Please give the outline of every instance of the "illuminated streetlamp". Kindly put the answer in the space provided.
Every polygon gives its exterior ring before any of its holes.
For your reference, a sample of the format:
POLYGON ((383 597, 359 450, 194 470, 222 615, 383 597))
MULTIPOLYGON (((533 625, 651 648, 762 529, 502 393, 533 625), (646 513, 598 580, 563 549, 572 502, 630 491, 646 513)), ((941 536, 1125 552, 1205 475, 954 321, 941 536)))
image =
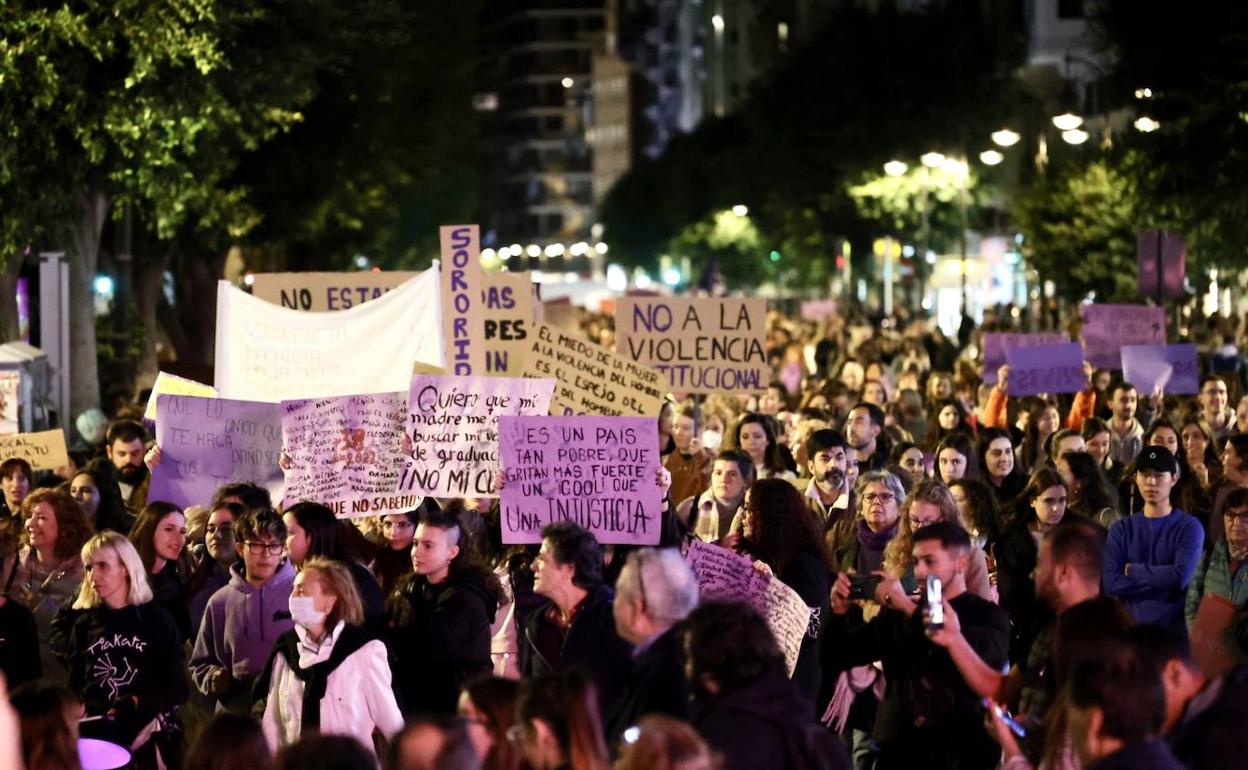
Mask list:
POLYGON ((904 175, 908 169, 908 165, 902 161, 896 160, 892 160, 885 163, 883 167, 884 171, 888 176, 897 177, 904 175))
POLYGON ((738 217, 744 217, 748 215, 749 211, 748 207, 743 204, 737 204, 732 206, 731 210, 734 215, 738 217))
POLYGON ((1064 130, 1062 133, 1063 140, 1072 145, 1080 145, 1087 141, 1089 137, 1089 133, 1081 129, 1076 128, 1074 129, 1064 130))
POLYGON ((936 168, 941 166, 946 159, 944 155, 938 152, 929 152, 922 155, 920 158, 921 163, 928 168, 936 168))
POLYGON ((1083 123, 1083 117, 1068 112, 1053 117, 1052 122, 1055 127, 1064 132, 1078 129, 1083 123))
POLYGON ((1003 154, 995 150, 990 149, 981 152, 979 155, 980 160, 986 165, 993 166, 1000 164, 1004 159, 1003 154))
POLYGON ((992 141, 999 146, 1004 147, 1010 147, 1019 142, 1021 138, 1020 134, 1007 128, 1003 128, 990 134, 992 141))
POLYGON ((1148 133, 1158 130, 1161 127, 1159 122, 1147 116, 1141 116, 1134 121, 1134 127, 1141 132, 1148 133))

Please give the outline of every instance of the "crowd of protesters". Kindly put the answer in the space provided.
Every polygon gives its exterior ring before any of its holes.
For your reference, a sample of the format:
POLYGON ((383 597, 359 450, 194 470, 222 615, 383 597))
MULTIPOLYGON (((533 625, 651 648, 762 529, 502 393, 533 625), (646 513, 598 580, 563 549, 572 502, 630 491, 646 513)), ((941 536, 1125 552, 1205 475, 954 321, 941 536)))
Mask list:
MULTIPOLYGON (((73 748, 80 737, 124 747, 137 768, 471 768, 543 770, 769 768, 1226 768, 1242 766, 1235 745, 1248 723, 1248 369, 1232 345, 1241 330, 1232 319, 1211 324, 1219 344, 1203 353, 1199 394, 1141 393, 1117 372, 1086 368, 1081 393, 1015 397, 1008 365, 983 383, 981 334, 1009 323, 964 324, 955 340, 925 321, 866 324, 835 316, 815 325, 772 313, 767 348, 775 379, 763 393, 669 398, 658 418, 663 457, 662 539, 656 547, 606 546, 570 521, 548 525, 539 546, 503 545, 495 500, 425 500, 417 509, 382 516, 340 520, 320 500, 277 506, 266 490, 240 478, 190 509, 147 498, 150 470, 160 459, 137 407, 124 406, 105 429, 90 418, 67 468, 36 474, 23 459, 0 461, 0 702, 0 762, 19 754, 28 770, 69 770, 92 765, 73 748), (762 574, 791 588, 812 611, 792 672, 765 618, 747 604, 702 600, 683 551, 696 539, 746 554, 762 574)), ((608 319, 585 316, 582 331, 606 345, 612 337, 608 319)))

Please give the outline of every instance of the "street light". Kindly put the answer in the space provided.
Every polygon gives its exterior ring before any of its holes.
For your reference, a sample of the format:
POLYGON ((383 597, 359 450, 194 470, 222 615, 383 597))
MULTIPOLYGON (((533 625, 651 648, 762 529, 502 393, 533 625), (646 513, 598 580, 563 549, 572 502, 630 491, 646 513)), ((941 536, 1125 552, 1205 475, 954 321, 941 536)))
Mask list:
POLYGON ((1083 117, 1068 112, 1053 117, 1052 122, 1055 127, 1062 131, 1071 131, 1079 128, 1083 123, 1083 117))
POLYGON ((896 160, 891 160, 884 164, 883 169, 888 176, 897 177, 904 175, 908 169, 908 165, 902 161, 896 160))
POLYGON ((938 152, 929 152, 922 155, 920 158, 921 163, 928 168, 936 168, 941 166, 946 159, 944 155, 938 152))
POLYGON ((573 78, 569 77, 564 77, 561 82, 562 86, 565 88, 571 88, 574 84, 573 78))
POLYGON ((1004 128, 992 133, 991 137, 994 143, 1002 147, 1010 147, 1019 142, 1021 138, 1020 134, 1007 128, 1004 128))
POLYGON ((731 210, 734 215, 738 217, 744 217, 748 215, 749 211, 748 207, 743 204, 737 204, 732 206, 731 210))
POLYGON ((1134 127, 1141 132, 1148 133, 1158 130, 1161 127, 1159 122, 1147 116, 1141 116, 1134 121, 1134 127))
POLYGON ((1080 145, 1087 141, 1089 137, 1089 132, 1076 128, 1074 129, 1064 130, 1062 133, 1063 140, 1072 145, 1080 145))
POLYGON ((981 152, 979 155, 980 160, 986 165, 993 166, 1000 164, 1004 158, 1003 154, 995 150, 990 149, 981 152))
POLYGON ((1140 99, 1147 99, 1152 98, 1153 94, 1152 90, 1147 87, 1139 88, 1134 91, 1135 98, 1140 99))

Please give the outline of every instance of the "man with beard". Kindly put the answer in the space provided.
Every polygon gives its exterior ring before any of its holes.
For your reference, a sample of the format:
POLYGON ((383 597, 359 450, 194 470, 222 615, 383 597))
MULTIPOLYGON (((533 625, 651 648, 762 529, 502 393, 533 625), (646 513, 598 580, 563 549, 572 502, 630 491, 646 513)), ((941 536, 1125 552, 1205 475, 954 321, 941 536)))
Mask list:
POLYGON ((121 495, 130 511, 137 516, 146 504, 150 478, 148 469, 144 462, 147 434, 142 424, 132 420, 117 420, 110 424, 106 436, 106 454, 117 470, 118 483, 121 495))
POLYGON ((845 539, 854 537, 854 517, 847 472, 849 463, 846 439, 841 433, 831 429, 822 429, 812 432, 806 443, 806 452, 811 480, 805 495, 808 505, 818 518, 832 552, 835 553, 845 539))
POLYGON ((845 433, 848 444, 857 451, 859 471, 882 470, 886 464, 891 450, 891 443, 887 435, 883 432, 885 417, 883 410, 877 405, 861 401, 850 410, 845 426, 845 433))

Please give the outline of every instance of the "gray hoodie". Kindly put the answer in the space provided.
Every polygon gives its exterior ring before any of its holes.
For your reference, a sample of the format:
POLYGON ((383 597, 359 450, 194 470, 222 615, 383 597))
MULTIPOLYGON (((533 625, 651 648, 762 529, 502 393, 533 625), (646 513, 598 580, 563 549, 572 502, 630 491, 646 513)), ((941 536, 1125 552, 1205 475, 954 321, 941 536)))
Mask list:
POLYGON ((210 684, 213 671, 223 667, 232 678, 230 689, 218 697, 222 709, 235 713, 249 714, 251 681, 262 672, 278 638, 294 627, 288 607, 296 573, 288 562, 283 562, 272 578, 259 588, 249 584, 243 575, 241 564, 235 564, 230 571, 230 582, 211 596, 207 604, 190 662, 191 675, 195 685, 204 695, 211 695, 210 684))

